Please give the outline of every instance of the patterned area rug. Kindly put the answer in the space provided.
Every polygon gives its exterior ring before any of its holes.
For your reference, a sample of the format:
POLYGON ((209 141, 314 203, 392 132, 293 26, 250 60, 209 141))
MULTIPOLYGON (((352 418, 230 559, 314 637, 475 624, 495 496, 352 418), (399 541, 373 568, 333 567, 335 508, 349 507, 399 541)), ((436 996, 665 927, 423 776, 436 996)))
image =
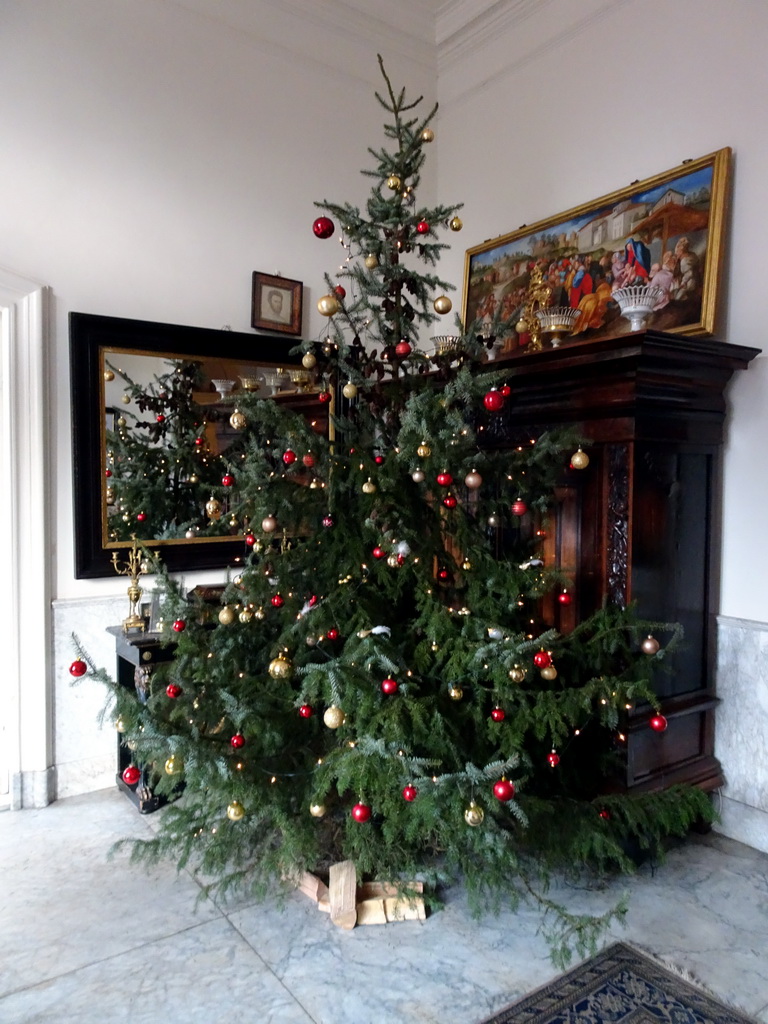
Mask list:
POLYGON ((589 960, 489 1019, 482 1024, 623 1024, 755 1024, 755 1019, 723 1004, 704 991, 624 943, 616 943, 589 960))

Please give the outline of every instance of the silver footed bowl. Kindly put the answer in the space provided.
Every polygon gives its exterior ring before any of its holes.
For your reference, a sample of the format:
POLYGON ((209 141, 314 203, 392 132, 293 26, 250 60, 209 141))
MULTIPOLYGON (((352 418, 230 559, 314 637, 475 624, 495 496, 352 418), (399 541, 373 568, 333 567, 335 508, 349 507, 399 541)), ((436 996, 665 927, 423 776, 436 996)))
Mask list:
POLYGON ((652 285, 630 286, 618 289, 612 293, 612 297, 619 305, 622 315, 629 320, 631 331, 644 329, 653 310, 663 293, 661 289, 652 285))
POLYGON ((580 310, 567 306, 552 306, 537 310, 535 314, 540 324, 542 333, 552 334, 551 343, 553 347, 557 347, 562 339, 572 331, 580 314, 580 310))

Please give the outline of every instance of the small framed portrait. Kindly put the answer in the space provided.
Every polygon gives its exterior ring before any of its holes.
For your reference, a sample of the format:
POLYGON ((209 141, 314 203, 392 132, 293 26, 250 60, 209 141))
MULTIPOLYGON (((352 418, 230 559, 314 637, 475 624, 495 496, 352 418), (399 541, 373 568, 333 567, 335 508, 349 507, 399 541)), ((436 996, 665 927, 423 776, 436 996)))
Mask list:
POLYGON ((252 287, 252 310, 251 325, 257 329, 297 336, 301 334, 303 286, 302 282, 254 271, 252 287))

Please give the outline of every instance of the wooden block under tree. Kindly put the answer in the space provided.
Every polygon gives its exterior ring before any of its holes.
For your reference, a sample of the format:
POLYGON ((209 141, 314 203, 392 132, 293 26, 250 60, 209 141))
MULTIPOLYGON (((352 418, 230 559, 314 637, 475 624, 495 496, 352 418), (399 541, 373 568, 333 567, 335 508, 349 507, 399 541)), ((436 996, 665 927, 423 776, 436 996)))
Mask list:
POLYGON ((350 861, 346 861, 331 865, 329 876, 329 899, 331 920, 337 926, 348 930, 354 928, 357 921, 356 898, 356 872, 354 863, 350 861))

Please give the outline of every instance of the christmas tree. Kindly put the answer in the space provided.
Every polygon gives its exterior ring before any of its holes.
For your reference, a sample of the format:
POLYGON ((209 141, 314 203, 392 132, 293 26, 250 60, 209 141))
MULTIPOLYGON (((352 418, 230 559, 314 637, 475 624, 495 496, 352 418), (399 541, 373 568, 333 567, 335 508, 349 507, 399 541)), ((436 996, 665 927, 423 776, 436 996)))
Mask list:
POLYGON ((313 232, 322 239, 340 232, 346 260, 318 304, 329 329, 302 349, 304 365, 316 371, 322 399, 335 403, 332 436, 319 438, 305 418, 273 400, 243 396, 238 471, 229 488, 230 512, 243 527, 247 556, 215 609, 184 597, 179 582, 160 576, 171 611, 166 638, 176 644, 175 659, 154 671, 148 700, 110 682, 114 719, 136 753, 125 779, 136 783, 142 769, 154 774, 155 790, 178 798, 164 813, 157 837, 134 846, 137 857, 171 856, 194 863, 222 889, 238 883, 259 894, 340 861, 353 861, 358 875, 404 885, 418 878, 433 894, 443 882, 461 880, 477 908, 537 899, 553 922, 550 937, 557 962, 588 951, 610 919, 577 916, 545 896, 550 871, 632 871, 640 851, 658 851, 664 838, 712 815, 706 794, 682 787, 629 797, 616 782, 624 751, 621 719, 639 701, 658 709, 652 682, 678 635, 669 625, 635 622, 631 609, 601 608, 565 636, 550 627, 542 610, 547 593, 569 602, 567 568, 544 562, 541 543, 556 484, 567 473, 588 472, 588 456, 568 432, 531 434, 512 449, 496 450, 482 443, 505 401, 515 401, 500 370, 488 370, 479 324, 460 325, 429 359, 419 347, 426 328, 450 310, 449 285, 432 272, 445 245, 441 234, 461 229, 457 206, 420 206, 416 195, 435 110, 425 115, 393 90, 382 65, 388 147, 371 151, 373 185, 366 209, 324 202, 313 232), (664 631, 664 648, 650 634, 664 631))
POLYGON ((114 409, 115 425, 106 431, 107 453, 107 503, 110 540, 127 540, 137 532, 142 536, 164 539, 232 534, 240 523, 227 516, 232 461, 238 456, 237 444, 222 452, 215 436, 215 421, 223 417, 213 404, 214 396, 204 405, 198 401, 206 383, 199 362, 180 360, 168 364, 168 369, 146 381, 135 380, 127 370, 107 362, 105 373, 107 386, 122 391, 114 409))

